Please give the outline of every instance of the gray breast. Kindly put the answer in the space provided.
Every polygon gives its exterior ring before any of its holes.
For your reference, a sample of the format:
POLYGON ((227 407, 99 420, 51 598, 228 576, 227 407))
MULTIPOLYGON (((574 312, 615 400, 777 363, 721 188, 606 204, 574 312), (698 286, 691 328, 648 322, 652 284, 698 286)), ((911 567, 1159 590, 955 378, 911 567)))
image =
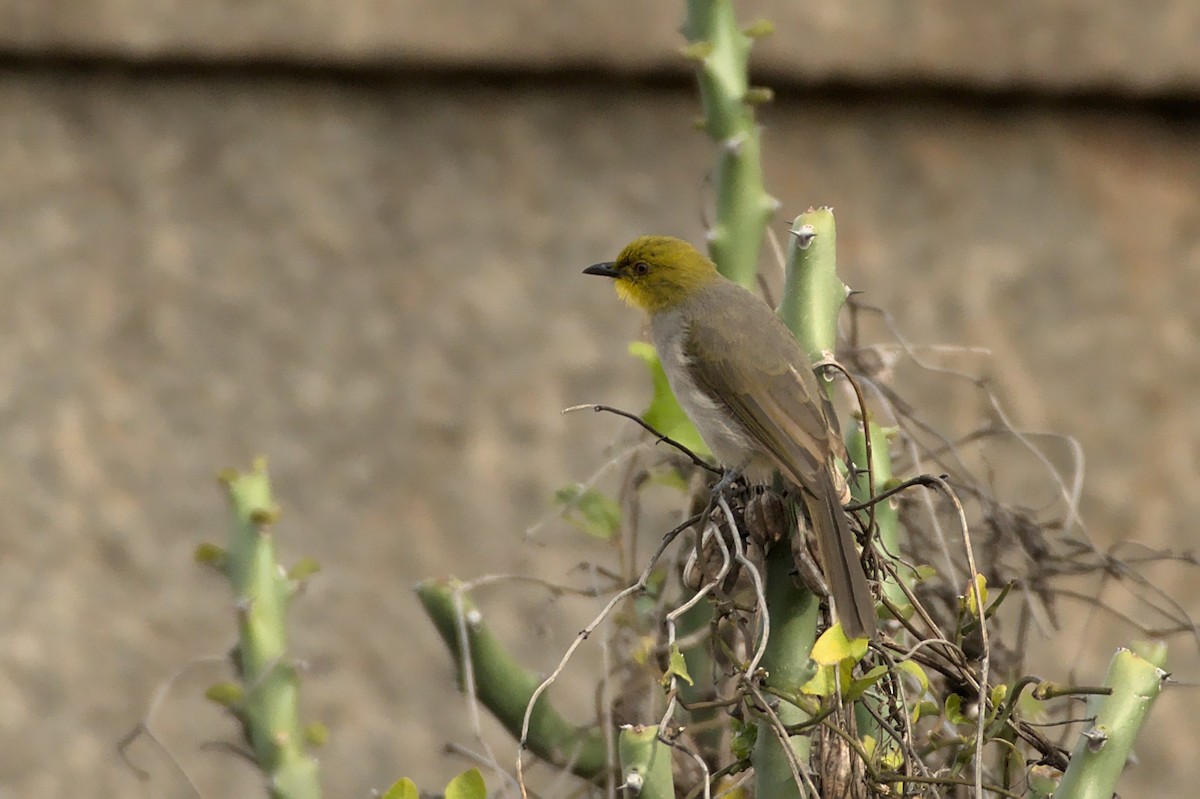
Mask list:
POLYGON ((679 310, 657 313, 651 320, 651 337, 671 387, 681 406, 696 426, 702 438, 723 465, 745 470, 751 479, 769 479, 772 467, 760 454, 746 433, 731 422, 728 413, 721 404, 698 386, 689 372, 689 363, 684 353, 689 320, 679 310))

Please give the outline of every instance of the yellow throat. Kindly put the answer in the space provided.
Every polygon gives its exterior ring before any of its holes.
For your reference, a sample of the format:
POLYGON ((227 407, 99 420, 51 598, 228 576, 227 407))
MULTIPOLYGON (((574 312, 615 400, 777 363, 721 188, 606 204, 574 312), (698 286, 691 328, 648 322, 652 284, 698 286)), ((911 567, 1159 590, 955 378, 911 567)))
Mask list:
POLYGON ((612 277, 618 296, 628 304, 651 314, 669 309, 688 298, 696 290, 721 278, 712 261, 686 241, 668 236, 643 236, 633 241, 625 247, 615 261, 595 265, 584 272, 612 277))

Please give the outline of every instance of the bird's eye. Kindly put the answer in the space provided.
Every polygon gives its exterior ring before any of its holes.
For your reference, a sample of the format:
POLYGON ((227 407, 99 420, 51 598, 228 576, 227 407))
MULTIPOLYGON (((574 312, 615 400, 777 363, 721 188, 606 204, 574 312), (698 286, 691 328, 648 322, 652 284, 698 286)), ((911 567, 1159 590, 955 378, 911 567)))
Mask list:
POLYGON ((643 276, 647 274, 649 270, 649 267, 647 263, 640 261, 633 265, 633 272, 639 276, 643 276))

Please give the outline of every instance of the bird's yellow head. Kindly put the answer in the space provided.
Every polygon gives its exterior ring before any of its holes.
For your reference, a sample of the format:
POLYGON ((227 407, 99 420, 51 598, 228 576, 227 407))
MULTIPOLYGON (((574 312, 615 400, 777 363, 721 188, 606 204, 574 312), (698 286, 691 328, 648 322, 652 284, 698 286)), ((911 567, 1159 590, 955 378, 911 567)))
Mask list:
POLYGON ((633 241, 625 247, 615 261, 596 264, 584 270, 585 274, 599 275, 613 278, 617 293, 626 303, 650 313, 668 310, 689 297, 693 291, 719 278, 719 274, 713 262, 684 240, 666 236, 643 236, 633 241))

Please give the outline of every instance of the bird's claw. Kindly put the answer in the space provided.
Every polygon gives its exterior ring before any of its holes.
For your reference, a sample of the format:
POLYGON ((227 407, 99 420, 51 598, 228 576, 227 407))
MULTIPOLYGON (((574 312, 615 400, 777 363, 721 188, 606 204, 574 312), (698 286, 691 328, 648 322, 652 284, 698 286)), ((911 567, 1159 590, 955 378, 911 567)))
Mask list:
POLYGON ((722 497, 731 498, 731 490, 734 485, 741 476, 741 471, 736 469, 725 469, 720 480, 713 486, 711 494, 715 502, 722 497))

